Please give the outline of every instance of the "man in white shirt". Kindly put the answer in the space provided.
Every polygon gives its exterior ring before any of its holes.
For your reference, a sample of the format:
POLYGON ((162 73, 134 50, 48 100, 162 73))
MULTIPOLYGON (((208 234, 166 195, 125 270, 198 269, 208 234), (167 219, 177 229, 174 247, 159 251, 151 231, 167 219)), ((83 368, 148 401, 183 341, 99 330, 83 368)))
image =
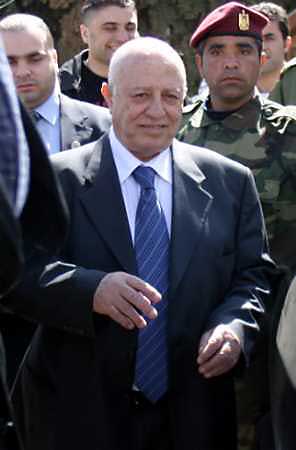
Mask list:
POLYGON ((110 127, 110 115, 106 108, 92 106, 86 103, 71 99, 60 93, 58 77, 58 68, 57 53, 55 49, 52 34, 43 20, 36 16, 25 14, 14 14, 6 17, 0 21, 0 31, 2 35, 18 93, 28 110, 32 113, 38 129, 49 153, 54 153, 76 147, 98 139, 110 127))

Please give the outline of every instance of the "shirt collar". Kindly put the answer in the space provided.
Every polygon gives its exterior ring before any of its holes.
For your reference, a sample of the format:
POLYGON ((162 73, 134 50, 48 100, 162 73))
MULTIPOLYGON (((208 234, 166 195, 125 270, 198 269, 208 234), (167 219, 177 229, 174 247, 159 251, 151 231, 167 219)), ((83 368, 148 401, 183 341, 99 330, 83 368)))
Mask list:
POLYGON ((55 85, 53 92, 45 102, 36 108, 35 109, 41 116, 43 119, 47 120, 50 124, 54 126, 58 120, 59 119, 60 109, 60 89, 59 84, 57 79, 55 85))
POLYGON ((139 165, 144 165, 153 168, 160 178, 172 185, 172 159, 170 149, 169 147, 164 150, 158 155, 147 162, 144 162, 135 157, 119 140, 116 135, 112 126, 109 132, 109 137, 113 156, 119 177, 120 182, 122 185, 139 165))

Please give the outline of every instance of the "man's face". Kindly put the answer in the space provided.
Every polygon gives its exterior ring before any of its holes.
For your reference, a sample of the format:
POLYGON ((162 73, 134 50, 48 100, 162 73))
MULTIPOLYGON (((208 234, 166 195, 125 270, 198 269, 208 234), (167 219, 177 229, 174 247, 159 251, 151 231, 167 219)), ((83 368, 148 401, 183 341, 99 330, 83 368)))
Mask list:
POLYGON ((265 55, 266 60, 261 68, 261 73, 271 73, 275 71, 277 72, 282 69, 286 54, 288 50, 290 42, 290 38, 284 39, 281 32, 279 28, 278 22, 274 21, 270 21, 263 30, 263 48, 265 55))
POLYGON ((250 37, 230 36, 218 36, 216 37, 209 37, 205 42, 203 56, 196 55, 196 63, 201 74, 207 82, 210 92, 212 107, 217 110, 232 110, 237 109, 249 100, 253 94, 253 90, 258 78, 260 67, 260 59, 257 46, 254 38, 250 37))
POLYGON ((124 43, 136 37, 137 35, 137 13, 134 7, 128 7, 108 6, 92 12, 87 20, 87 24, 81 24, 80 30, 83 41, 88 45, 90 56, 95 60, 101 64, 108 66, 112 55, 116 49, 124 43))
POLYGON ((120 69, 120 76, 117 75, 113 94, 105 87, 107 91, 106 99, 111 110, 114 129, 119 140, 140 160, 148 160, 155 156, 170 145, 176 133, 180 123, 182 112, 183 94, 184 90, 182 77, 175 65, 159 54, 146 56, 138 55, 127 58, 124 67, 120 69))
POLYGON ((33 109, 45 102, 52 93, 55 85, 56 76, 58 68, 56 51, 53 49, 48 49, 46 43, 44 33, 38 29, 33 30, 13 32, 15 31, 8 31, 2 32, 2 35, 7 55, 12 71, 17 92, 28 109, 33 109))

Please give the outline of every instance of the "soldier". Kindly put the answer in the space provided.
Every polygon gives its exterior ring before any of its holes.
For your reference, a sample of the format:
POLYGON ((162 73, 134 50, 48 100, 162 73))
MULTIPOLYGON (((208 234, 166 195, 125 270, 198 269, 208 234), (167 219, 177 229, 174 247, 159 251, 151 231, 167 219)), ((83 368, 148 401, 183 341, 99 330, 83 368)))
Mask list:
POLYGON ((286 64, 281 73, 280 78, 274 89, 270 95, 271 99, 280 103, 284 105, 296 105, 296 57, 294 57, 286 64))
POLYGON ((287 11, 281 6, 272 2, 264 1, 253 6, 255 10, 262 13, 268 17, 269 22, 263 30, 262 36, 263 42, 263 49, 266 60, 261 68, 259 77, 257 82, 257 86, 262 95, 268 96, 273 89, 280 77, 281 71, 285 65, 285 59, 288 53, 292 42, 290 34, 289 36, 288 16, 287 11))
MULTIPOLYGON (((230 2, 216 9, 205 18, 196 30, 191 39, 190 44, 196 51, 196 61, 198 68, 209 86, 209 96, 205 99, 200 98, 192 105, 185 107, 183 121, 178 137, 186 142, 207 147, 249 166, 254 174, 261 200, 273 256, 278 263, 287 265, 293 270, 296 265, 296 250, 292 240, 296 227, 296 167, 295 163, 296 151, 296 108, 283 106, 261 97, 254 90, 260 70, 260 58, 262 46, 262 30, 268 22, 267 18, 260 13, 236 2, 230 2)), ((256 424, 257 437, 260 441, 260 448, 272 449, 273 443, 267 441, 272 434, 264 429, 263 413, 268 410, 268 379, 264 372, 267 368, 266 351, 259 346, 254 357, 253 365, 246 375, 251 381, 246 380, 238 384, 239 393, 238 410, 240 427, 239 431, 240 449, 250 449, 253 444, 256 424)))

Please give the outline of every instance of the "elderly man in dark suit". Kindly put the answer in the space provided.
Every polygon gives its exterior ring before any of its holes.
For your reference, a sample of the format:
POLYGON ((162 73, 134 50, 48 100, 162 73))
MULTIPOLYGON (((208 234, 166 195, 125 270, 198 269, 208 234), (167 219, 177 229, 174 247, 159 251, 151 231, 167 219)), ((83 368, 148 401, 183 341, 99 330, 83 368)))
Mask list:
POLYGON ((6 49, 8 59, 10 63, 18 93, 27 108, 32 114, 36 121, 36 125, 44 141, 49 153, 53 153, 71 148, 75 148, 81 145, 98 139, 110 126, 111 119, 108 109, 71 99, 60 92, 58 77, 57 52, 54 47, 53 37, 46 23, 39 17, 27 14, 11 14, 0 21, 0 29, 6 49))
POLYGON ((49 265, 40 278, 39 287, 29 286, 25 294, 9 303, 14 311, 25 311, 41 323, 20 372, 13 397, 27 449, 62 450, 66 448, 96 450, 170 450, 237 450, 233 369, 240 363, 248 363, 259 328, 257 320, 263 313, 262 301, 269 291, 267 274, 274 266, 267 253, 263 218, 253 178, 248 168, 208 150, 173 140, 180 122, 186 87, 185 68, 179 55, 165 42, 151 38, 140 38, 124 44, 115 52, 111 62, 108 85, 102 89, 112 112, 113 126, 109 135, 80 149, 54 155, 53 162, 63 184, 70 210, 71 224, 66 244, 58 260, 49 265))
MULTIPOLYGON (((0 207, 1 211, 0 220, 0 299, 2 299, 19 283, 24 271, 26 255, 24 241, 28 237, 32 246, 36 246, 47 255, 56 252, 64 237, 66 221, 63 203, 56 181, 40 139, 31 122, 23 108, 21 117, 12 77, 3 47, 0 40, 0 91, 1 95, 0 110, 0 207), (52 224, 47 223, 50 217, 52 224)), ((0 450, 17 450, 23 448, 13 421, 13 412, 9 401, 6 380, 5 355, 1 335, 0 337, 0 450)))

